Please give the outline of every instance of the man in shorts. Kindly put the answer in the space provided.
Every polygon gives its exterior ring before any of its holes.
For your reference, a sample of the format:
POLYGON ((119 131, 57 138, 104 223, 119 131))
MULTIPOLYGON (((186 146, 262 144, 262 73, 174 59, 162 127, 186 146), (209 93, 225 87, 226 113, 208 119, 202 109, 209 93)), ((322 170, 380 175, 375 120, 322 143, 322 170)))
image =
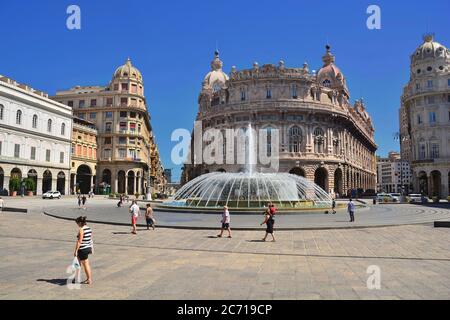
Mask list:
POLYGON ((132 227, 132 234, 137 234, 137 227, 136 229, 137 219, 138 218, 140 211, 140 209, 136 201, 134 200, 130 208, 131 219, 132 227))
POLYGON ((231 234, 230 223, 230 214, 227 206, 224 206, 224 210, 222 214, 222 219, 221 221, 222 225, 221 232, 218 236, 219 238, 222 237, 224 230, 227 230, 229 235, 228 238, 232 238, 231 234))

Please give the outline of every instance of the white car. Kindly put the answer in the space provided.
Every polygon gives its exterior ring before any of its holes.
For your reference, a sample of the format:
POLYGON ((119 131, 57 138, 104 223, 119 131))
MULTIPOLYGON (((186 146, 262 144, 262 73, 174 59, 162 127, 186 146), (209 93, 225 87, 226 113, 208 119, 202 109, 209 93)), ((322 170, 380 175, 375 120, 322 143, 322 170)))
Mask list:
POLYGON ((400 200, 401 194, 399 193, 391 193, 389 194, 392 198, 393 202, 400 202, 400 200))
POLYGON ((412 203, 421 203, 422 201, 422 195, 420 194, 411 194, 407 197, 409 197, 409 202, 412 203))
POLYGON ((61 193, 58 191, 49 191, 45 193, 42 196, 43 199, 52 199, 56 198, 61 199, 61 193))

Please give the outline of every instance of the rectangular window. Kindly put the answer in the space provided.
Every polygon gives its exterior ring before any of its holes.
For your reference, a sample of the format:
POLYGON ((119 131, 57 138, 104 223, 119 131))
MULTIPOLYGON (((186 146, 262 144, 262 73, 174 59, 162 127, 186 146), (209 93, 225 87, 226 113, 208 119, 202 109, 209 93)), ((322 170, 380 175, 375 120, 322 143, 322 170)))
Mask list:
POLYGON ((119 137, 119 139, 118 140, 120 145, 122 145, 126 144, 126 140, 127 141, 126 137, 119 137))
POLYGON ((246 93, 245 89, 241 89, 241 101, 245 101, 246 99, 246 93))
POLYGON ((420 90, 420 83, 416 83, 416 90, 420 90))
POLYGON ((92 107, 96 107, 97 105, 97 100, 95 99, 91 99, 90 106, 92 107))
POLYGON ((112 119, 113 117, 113 113, 109 111, 107 112, 105 112, 104 115, 106 119, 112 119))
POLYGON ((297 99, 298 98, 297 91, 297 87, 296 85, 292 85, 292 97, 293 99, 297 99))
POLYGON ((31 153, 30 158, 31 160, 35 160, 36 158, 36 147, 31 147, 31 153))
POLYGON ((104 154, 104 158, 108 159, 111 158, 111 149, 104 149, 103 156, 104 154))
POLYGON ((122 159, 126 158, 126 149, 118 149, 118 156, 121 160, 122 159))
POLYGON ((435 112, 429 112, 429 123, 436 123, 436 116, 435 112))
POLYGON ((448 85, 450 88, 450 79, 448 79, 448 85))
POLYGON ((131 92, 133 93, 137 93, 137 85, 136 84, 132 84, 131 87, 131 92))
POLYGON ((418 115, 417 116, 417 122, 418 124, 422 124, 422 119, 420 114, 418 115))
POLYGON ((68 101, 68 105, 69 107, 73 107, 74 106, 74 102, 72 101, 68 101))
POLYGON ((135 149, 130 149, 129 152, 129 157, 133 159, 136 159, 137 157, 137 153, 135 149))
POLYGON ((119 85, 117 84, 114 85, 114 90, 117 91, 119 90, 119 85))
POLYGON ((267 89, 266 93, 266 97, 267 99, 271 99, 272 97, 271 89, 267 89))
POLYGON ((127 123, 125 122, 120 122, 119 126, 119 130, 122 132, 122 131, 126 131, 127 129, 127 123))
POLYGON ((120 111, 120 117, 123 118, 127 118, 127 111, 120 111))
POLYGON ((446 101, 450 103, 450 94, 446 97, 449 98, 447 100, 449 101, 446 101))
POLYGON ((439 158, 439 145, 437 144, 432 144, 431 149, 431 158, 434 159, 439 158))
POLYGON ((130 131, 135 132, 136 130, 136 123, 130 123, 130 131))
POLYGON ((51 154, 51 150, 47 149, 46 152, 46 161, 49 162, 50 162, 51 154))
POLYGON ((121 98, 121 106, 127 106, 128 102, 128 98, 121 98))
POLYGON ((427 97, 426 98, 427 104, 434 104, 435 102, 435 97, 433 96, 429 96, 427 97))
POLYGON ((61 164, 64 163, 64 152, 60 152, 60 162, 61 164))
POLYGON ((128 117, 132 118, 136 118, 136 112, 130 112, 130 116, 128 117))
POLYGON ((105 145, 109 145, 113 142, 112 141, 111 137, 108 137, 104 138, 104 143, 105 145))
POLYGON ((81 108, 85 107, 85 100, 80 100, 79 103, 79 108, 81 108))
POLYGON ((128 87, 129 89, 128 83, 122 83, 122 90, 124 91, 128 91, 128 87))
POLYGON ((113 98, 107 98, 106 101, 106 105, 108 106, 112 106, 113 104, 113 98))
POLYGON ((72 144, 71 149, 71 154, 74 155, 75 153, 75 146, 76 145, 72 144))
POLYGON ((133 145, 136 144, 136 139, 134 138, 129 138, 129 144, 133 145))
POLYGON ((433 86, 433 81, 432 80, 428 80, 427 82, 427 86, 428 88, 432 88, 433 86))
POLYGON ((85 113, 79 113, 78 116, 80 119, 85 119, 85 113))
POLYGON ((15 144, 14 152, 14 156, 15 158, 19 158, 20 156, 20 144, 15 144))
POLYGON ((90 113, 89 117, 91 118, 89 119, 96 119, 96 113, 90 113))
POLYGON ((111 122, 107 122, 106 124, 105 122, 105 132, 107 133, 111 133, 112 131, 112 124, 111 122))

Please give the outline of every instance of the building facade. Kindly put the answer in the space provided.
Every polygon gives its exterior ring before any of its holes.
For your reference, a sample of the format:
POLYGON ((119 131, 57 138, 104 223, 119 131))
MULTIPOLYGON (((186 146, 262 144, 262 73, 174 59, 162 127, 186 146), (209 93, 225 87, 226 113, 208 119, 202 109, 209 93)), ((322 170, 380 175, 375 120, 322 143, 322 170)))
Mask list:
POLYGON ((150 115, 147 108, 147 101, 144 94, 144 86, 142 74, 128 59, 125 64, 116 69, 110 82, 107 86, 89 86, 85 87, 77 86, 68 90, 57 92, 53 99, 74 108, 74 116, 94 123, 98 133, 97 146, 98 144, 97 165, 97 172, 90 172, 91 176, 96 176, 95 182, 97 186, 106 184, 111 186, 111 193, 142 194, 156 191, 160 186, 159 181, 164 182, 161 171, 162 166, 150 122, 150 115))
POLYGON ((74 117, 73 122, 72 135, 71 158, 70 183, 70 190, 72 194, 77 193, 87 194, 95 191, 97 166, 97 134, 98 134, 95 123, 82 119, 74 117))
POLYGON ((426 35, 423 42, 414 52, 411 57, 410 80, 405 87, 401 98, 400 119, 400 129, 402 158, 410 161, 413 174, 413 181, 414 191, 432 197, 445 198, 449 196, 450 182, 450 55, 449 49, 434 40, 434 35, 426 35))
MULTIPOLYGON (((353 106, 350 102, 350 96, 344 75, 335 64, 335 59, 327 45, 322 67, 317 73, 310 72, 307 62, 301 68, 288 68, 282 60, 276 65, 268 64, 261 66, 255 62, 253 68, 239 71, 233 66, 229 75, 222 71, 223 64, 217 51, 211 65, 211 70, 205 77, 199 99, 199 106, 197 121, 201 121, 202 131, 212 128, 222 130, 231 129, 245 131, 249 123, 255 131, 267 130, 267 148, 268 154, 276 147, 279 152, 279 171, 301 175, 315 182, 327 192, 344 195, 355 189, 376 190, 376 161, 375 152, 377 147, 374 141, 374 130, 371 119, 362 100, 356 101, 353 106), (273 128, 279 131, 279 145, 275 146, 270 139, 273 128)), ((223 163, 205 164, 197 164, 191 151, 190 162, 183 167, 182 182, 188 181, 202 174, 215 171, 240 172, 246 170, 242 164, 227 164, 223 163)), ((271 170, 258 163, 254 170, 259 171, 271 170)))
POLYGON ((411 181, 412 175, 409 162, 401 159, 400 153, 396 152, 390 152, 387 158, 377 157, 377 192, 395 193, 399 193, 408 194, 411 190, 411 181))
POLYGON ((8 78, 0 76, 0 190, 5 189, 10 191, 13 181, 20 181, 21 185, 19 192, 29 191, 39 195, 51 190, 57 190, 64 194, 69 194, 69 180, 72 119, 72 111, 70 107, 51 100, 46 93, 34 89, 8 78), (32 190, 25 190, 25 180, 29 178, 34 181, 32 190))

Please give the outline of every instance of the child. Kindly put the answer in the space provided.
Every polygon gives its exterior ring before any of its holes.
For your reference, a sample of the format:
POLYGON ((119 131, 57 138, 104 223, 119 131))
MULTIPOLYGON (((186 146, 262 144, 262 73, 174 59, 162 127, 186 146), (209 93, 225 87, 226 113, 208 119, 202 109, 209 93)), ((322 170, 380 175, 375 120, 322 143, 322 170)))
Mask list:
POLYGON ((222 237, 223 233, 225 229, 227 230, 229 235, 228 238, 232 238, 231 234, 230 223, 230 214, 227 206, 224 206, 224 211, 223 211, 221 223, 222 223, 221 233, 218 236, 219 238, 222 237))

